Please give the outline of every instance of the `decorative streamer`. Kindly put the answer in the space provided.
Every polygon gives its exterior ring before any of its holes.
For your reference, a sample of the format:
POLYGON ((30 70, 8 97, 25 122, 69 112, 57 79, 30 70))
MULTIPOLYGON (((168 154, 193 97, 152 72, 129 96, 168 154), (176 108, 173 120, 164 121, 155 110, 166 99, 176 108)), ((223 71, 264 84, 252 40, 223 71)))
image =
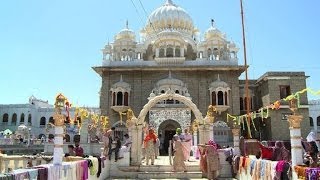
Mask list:
MULTIPOLYGON (((299 109, 301 106, 300 98, 301 94, 308 93, 312 94, 313 95, 320 95, 320 89, 319 91, 315 91, 309 88, 305 88, 293 94, 288 96, 285 98, 278 100, 273 103, 269 105, 259 109, 258 112, 252 112, 248 114, 240 115, 238 116, 227 113, 227 122, 230 120, 235 121, 239 126, 242 122, 242 127, 244 130, 244 119, 243 119, 244 117, 246 122, 248 126, 248 123, 247 121, 249 116, 252 120, 252 123, 254 119, 258 117, 261 117, 262 119, 263 120, 269 117, 269 109, 275 110, 279 110, 281 105, 281 101, 288 102, 293 99, 297 99, 297 104, 299 109)), ((256 129, 255 124, 253 123, 253 126, 256 131, 256 129)), ((250 128, 249 125, 248 128, 250 128)))

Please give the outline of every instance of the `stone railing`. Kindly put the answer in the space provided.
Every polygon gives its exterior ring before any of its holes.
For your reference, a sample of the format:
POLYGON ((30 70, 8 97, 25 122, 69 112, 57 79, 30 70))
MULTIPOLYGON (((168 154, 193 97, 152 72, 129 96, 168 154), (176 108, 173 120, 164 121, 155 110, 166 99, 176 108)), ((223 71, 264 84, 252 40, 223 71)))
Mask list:
POLYGON ((158 64, 164 65, 171 64, 180 64, 184 63, 185 59, 185 57, 156 57, 155 60, 158 64))
POLYGON ((34 166, 43 164, 47 164, 51 162, 51 159, 48 155, 49 158, 42 157, 40 156, 32 158, 28 156, 11 155, 1 154, 0 155, 0 173, 6 173, 16 169, 22 168, 26 168, 26 167, 32 165, 34 166), (29 162, 29 165, 28 164, 29 162))

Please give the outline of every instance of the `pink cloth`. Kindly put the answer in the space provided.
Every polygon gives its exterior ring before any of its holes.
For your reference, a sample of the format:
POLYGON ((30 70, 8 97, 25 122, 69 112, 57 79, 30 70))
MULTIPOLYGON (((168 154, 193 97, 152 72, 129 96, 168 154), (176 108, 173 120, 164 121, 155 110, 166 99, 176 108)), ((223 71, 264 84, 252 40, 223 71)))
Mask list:
POLYGON ((183 152, 185 160, 189 160, 190 156, 190 153, 192 145, 192 135, 190 134, 185 134, 184 137, 184 141, 186 142, 183 142, 183 152))
POLYGON ((279 161, 276 166, 276 172, 282 172, 285 164, 287 162, 285 161, 279 161))

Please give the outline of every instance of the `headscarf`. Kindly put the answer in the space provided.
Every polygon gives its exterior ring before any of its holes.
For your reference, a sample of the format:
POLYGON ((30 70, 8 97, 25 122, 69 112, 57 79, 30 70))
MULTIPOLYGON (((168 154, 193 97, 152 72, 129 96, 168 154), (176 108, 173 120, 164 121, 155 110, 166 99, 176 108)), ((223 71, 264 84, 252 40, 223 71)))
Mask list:
POLYGON ((178 141, 180 139, 178 135, 176 133, 173 137, 174 142, 175 141, 178 141))
POLYGON ((208 141, 208 145, 215 150, 217 149, 217 144, 211 139, 208 141))
POLYGON ((145 137, 144 142, 146 143, 151 140, 153 140, 154 143, 156 143, 157 136, 155 134, 153 129, 149 129, 149 132, 147 136, 145 137))
POLYGON ((316 135, 314 132, 310 132, 307 137, 306 140, 307 138, 307 142, 312 142, 312 141, 316 142, 316 138, 317 140, 316 135))

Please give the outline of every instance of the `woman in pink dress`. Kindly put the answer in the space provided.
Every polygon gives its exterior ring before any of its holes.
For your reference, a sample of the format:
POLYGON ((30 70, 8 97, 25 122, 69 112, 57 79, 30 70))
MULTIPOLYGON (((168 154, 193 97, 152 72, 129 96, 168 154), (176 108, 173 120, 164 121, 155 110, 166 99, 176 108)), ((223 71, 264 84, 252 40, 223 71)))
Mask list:
POLYGON ((184 140, 183 144, 184 146, 183 151, 185 159, 186 162, 188 160, 189 162, 190 155, 192 144, 192 136, 189 132, 188 128, 186 128, 184 132, 185 132, 184 135, 184 140))
POLYGON ((187 171, 186 164, 185 166, 184 160, 183 147, 182 143, 178 135, 174 135, 173 139, 174 141, 174 150, 173 167, 173 171, 181 171, 181 170, 185 172, 187 171))

